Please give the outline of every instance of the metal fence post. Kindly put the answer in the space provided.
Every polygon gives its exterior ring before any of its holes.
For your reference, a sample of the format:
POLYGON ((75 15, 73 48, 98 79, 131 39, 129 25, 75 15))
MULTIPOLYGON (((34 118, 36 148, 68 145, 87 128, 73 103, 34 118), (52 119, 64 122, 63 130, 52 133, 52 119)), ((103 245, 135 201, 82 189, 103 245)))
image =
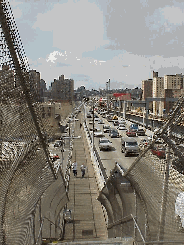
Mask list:
MULTIPOLYGON (((137 217, 137 197, 136 192, 134 189, 135 203, 135 221, 137 217)), ((136 226, 134 222, 134 239, 136 243, 136 226)))
MULTIPOLYGON (((165 174, 163 188, 163 194, 161 208, 160 225, 158 235, 158 241, 163 241, 164 237, 165 218, 166 214, 167 200, 168 188, 169 172, 170 157, 170 149, 169 144, 167 148, 166 161, 165 174)), ((170 136, 170 127, 168 127, 168 139, 170 136)))

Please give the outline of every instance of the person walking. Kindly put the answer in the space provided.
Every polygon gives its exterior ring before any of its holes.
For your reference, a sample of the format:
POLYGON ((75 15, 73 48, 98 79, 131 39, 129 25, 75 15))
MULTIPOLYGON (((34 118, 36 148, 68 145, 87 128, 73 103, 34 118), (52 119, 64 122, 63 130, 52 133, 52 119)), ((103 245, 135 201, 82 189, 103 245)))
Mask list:
POLYGON ((82 163, 81 168, 82 177, 83 179, 86 171, 86 166, 85 168, 84 164, 83 165, 82 163))
POLYGON ((72 167, 73 173, 76 178, 77 175, 77 164, 76 160, 75 160, 72 165, 72 167))

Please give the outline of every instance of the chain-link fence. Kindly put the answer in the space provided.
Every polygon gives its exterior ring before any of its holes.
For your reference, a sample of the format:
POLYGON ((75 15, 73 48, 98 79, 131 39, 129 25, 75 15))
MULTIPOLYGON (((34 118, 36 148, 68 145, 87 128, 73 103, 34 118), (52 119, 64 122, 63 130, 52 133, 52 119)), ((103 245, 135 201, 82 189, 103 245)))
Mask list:
POLYGON ((43 121, 41 114, 42 109, 39 102, 39 88, 34 76, 29 73, 30 69, 21 41, 11 9, 9 2, 4 0, 0 0, 0 98, 0 181, 1 185, 0 194, 0 244, 35 244, 42 229, 44 228, 42 224, 43 216, 51 221, 50 223, 54 224, 58 222, 58 217, 62 208, 67 203, 67 198, 65 192, 65 184, 59 167, 57 174, 56 172, 48 150, 47 137, 54 134, 51 130, 50 124, 48 120, 43 121), (49 191, 51 189, 52 196, 46 196, 49 191), (46 199, 47 203, 42 201, 46 199), (47 209, 46 205, 50 206, 47 209))
POLYGON ((183 130, 182 132, 183 116, 183 97, 181 97, 175 105, 171 114, 169 115, 168 120, 155 134, 152 140, 143 140, 140 146, 142 150, 140 154, 126 172, 118 163, 116 166, 99 196, 99 199, 106 208, 109 216, 109 235, 112 237, 121 235, 121 237, 132 236, 137 244, 183 244, 184 238, 184 167, 183 163, 184 159, 183 130), (118 205, 119 208, 117 212, 118 205))

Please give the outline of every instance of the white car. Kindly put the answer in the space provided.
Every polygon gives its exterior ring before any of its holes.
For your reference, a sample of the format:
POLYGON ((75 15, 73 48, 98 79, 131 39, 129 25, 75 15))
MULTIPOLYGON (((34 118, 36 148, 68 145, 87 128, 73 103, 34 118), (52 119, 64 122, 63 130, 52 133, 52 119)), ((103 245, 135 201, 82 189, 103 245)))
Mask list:
POLYGON ((120 130, 127 130, 127 129, 124 124, 120 124, 117 128, 120 130))
POLYGON ((99 147, 100 151, 103 150, 110 150, 112 147, 112 142, 108 140, 110 139, 104 138, 100 138, 99 143, 99 147))
POLYGON ((126 123, 125 119, 121 118, 119 121, 119 124, 125 124, 126 123))
POLYGON ((103 137, 104 136, 103 132, 99 129, 97 129, 94 133, 94 137, 103 137))

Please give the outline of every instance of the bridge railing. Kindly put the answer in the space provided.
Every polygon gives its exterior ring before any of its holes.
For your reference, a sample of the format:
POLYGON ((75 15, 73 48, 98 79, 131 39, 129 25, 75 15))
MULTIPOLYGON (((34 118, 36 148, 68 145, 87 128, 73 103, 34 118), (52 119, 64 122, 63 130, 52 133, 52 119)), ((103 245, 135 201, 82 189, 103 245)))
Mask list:
POLYGON ((97 182, 98 186, 100 190, 102 189, 106 182, 107 176, 101 160, 96 148, 95 147, 92 141, 92 137, 88 127, 85 121, 83 124, 84 130, 86 137, 88 145, 90 152, 91 158, 94 168, 96 174, 97 182))

